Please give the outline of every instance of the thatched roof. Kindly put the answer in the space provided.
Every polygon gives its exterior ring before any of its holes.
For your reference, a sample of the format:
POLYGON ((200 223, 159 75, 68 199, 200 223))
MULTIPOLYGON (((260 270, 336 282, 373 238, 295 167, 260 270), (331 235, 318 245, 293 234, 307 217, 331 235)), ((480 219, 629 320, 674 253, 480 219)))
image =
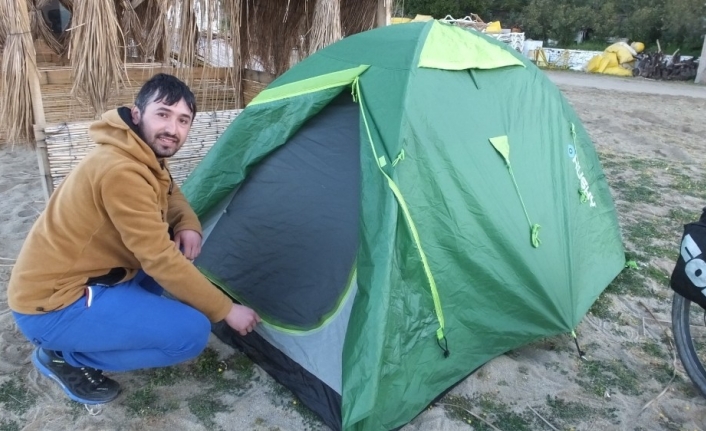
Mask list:
MULTIPOLYGON (((26 46, 33 41, 52 51, 54 61, 70 65, 72 72, 71 96, 90 106, 97 115, 109 108, 111 96, 126 85, 126 66, 135 63, 149 63, 173 68, 173 73, 190 83, 190 68, 201 66, 228 67, 228 82, 235 94, 235 108, 242 106, 242 70, 248 66, 258 68, 276 76, 287 70, 294 61, 341 38, 376 26, 379 0, 9 0, 0 0, 0 51, 4 50, 0 84, 0 128, 9 130, 9 142, 31 137, 32 116, 28 97, 32 64, 19 64, 21 58, 34 58, 34 47, 26 46), (49 24, 43 11, 59 5, 71 13, 67 31, 57 33, 49 24), (30 116, 19 122, 22 113, 30 116)), ((40 68, 52 65, 39 63, 40 68)), ((384 0, 389 7, 390 0, 384 0)))

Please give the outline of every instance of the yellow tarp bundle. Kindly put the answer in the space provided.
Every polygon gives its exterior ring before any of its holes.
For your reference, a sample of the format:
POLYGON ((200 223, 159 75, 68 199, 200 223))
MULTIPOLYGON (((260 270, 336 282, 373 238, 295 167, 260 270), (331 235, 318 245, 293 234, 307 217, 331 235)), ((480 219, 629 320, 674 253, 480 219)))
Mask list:
POLYGON ((486 33, 499 33, 503 30, 501 26, 500 21, 494 21, 489 23, 485 29, 486 33))
POLYGON ((632 76, 632 64, 634 61, 634 56, 638 53, 630 46, 623 42, 618 42, 605 49, 603 53, 592 58, 588 63, 585 70, 590 73, 599 73, 620 76, 632 76))
POLYGON ((609 53, 616 53, 618 61, 621 64, 632 62, 636 53, 630 46, 623 42, 618 42, 606 48, 604 52, 609 53))

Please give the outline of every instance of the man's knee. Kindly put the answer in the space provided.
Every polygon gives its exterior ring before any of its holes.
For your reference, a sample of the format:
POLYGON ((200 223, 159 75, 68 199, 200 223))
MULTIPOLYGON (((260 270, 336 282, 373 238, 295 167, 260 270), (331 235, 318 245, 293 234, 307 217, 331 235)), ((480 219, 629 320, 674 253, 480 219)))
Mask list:
POLYGON ((211 323, 205 315, 193 309, 194 313, 190 316, 188 324, 182 329, 183 333, 177 335, 179 342, 179 352, 173 352, 184 358, 184 360, 198 356, 204 350, 207 345, 211 329, 211 323))

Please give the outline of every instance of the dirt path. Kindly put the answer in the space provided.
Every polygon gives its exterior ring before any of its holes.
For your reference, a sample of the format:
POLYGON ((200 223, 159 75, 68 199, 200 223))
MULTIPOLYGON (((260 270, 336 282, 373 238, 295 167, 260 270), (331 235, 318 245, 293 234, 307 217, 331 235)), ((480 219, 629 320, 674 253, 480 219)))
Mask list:
POLYGON ((585 87, 618 92, 641 93, 659 95, 664 95, 690 97, 706 99, 706 86, 692 83, 682 82, 671 82, 657 81, 640 78, 626 78, 595 74, 587 74, 578 72, 555 70, 547 70, 546 73, 551 80, 560 87, 585 87))

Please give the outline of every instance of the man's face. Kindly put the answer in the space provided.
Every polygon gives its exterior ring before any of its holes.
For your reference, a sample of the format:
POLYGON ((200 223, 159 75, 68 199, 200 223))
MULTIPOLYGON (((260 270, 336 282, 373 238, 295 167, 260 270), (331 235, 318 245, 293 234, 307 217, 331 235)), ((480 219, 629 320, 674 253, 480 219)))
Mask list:
POLYGON ((161 102, 149 101, 143 113, 136 107, 132 107, 132 120, 136 124, 147 144, 159 158, 167 158, 173 156, 185 142, 192 123, 192 112, 182 98, 177 104, 169 106, 161 102))

